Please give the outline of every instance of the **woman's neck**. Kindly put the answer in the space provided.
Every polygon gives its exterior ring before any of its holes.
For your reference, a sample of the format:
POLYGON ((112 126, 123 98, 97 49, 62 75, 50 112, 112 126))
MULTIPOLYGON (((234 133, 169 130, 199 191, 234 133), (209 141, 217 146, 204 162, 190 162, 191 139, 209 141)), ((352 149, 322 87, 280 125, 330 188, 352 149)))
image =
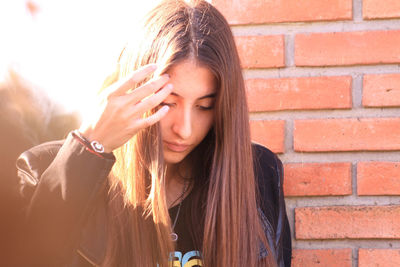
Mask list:
POLYGON ((167 207, 170 208, 176 205, 187 196, 191 189, 192 184, 191 182, 191 178, 189 174, 190 172, 187 164, 181 163, 176 164, 171 164, 167 165, 166 180, 166 195, 167 207), (181 194, 186 191, 183 195, 181 194))

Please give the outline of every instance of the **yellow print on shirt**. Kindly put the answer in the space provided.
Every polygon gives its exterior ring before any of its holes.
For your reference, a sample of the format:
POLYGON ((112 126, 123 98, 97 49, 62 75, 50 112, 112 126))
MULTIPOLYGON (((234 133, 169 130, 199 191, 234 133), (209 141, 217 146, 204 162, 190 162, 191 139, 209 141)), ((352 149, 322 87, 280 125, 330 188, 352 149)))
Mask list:
POLYGON ((203 266, 203 264, 201 258, 200 252, 196 250, 192 251, 190 251, 186 253, 182 256, 182 252, 176 251, 170 254, 170 256, 169 260, 171 264, 170 266, 175 267, 194 267, 203 266))

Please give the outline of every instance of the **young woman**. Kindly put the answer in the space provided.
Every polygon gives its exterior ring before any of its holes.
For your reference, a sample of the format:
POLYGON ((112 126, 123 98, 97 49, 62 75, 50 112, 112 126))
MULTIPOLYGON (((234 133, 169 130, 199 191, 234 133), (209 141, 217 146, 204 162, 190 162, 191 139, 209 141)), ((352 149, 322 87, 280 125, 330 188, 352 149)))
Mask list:
POLYGON ((230 28, 223 16, 212 6, 204 1, 184 1, 172 0, 163 2, 149 13, 144 23, 142 35, 124 49, 119 60, 118 79, 101 93, 104 100, 97 115, 68 136, 65 141, 45 143, 22 154, 17 163, 26 205, 29 261, 40 266, 273 266, 290 266, 291 243, 282 190, 282 165, 277 157, 267 149, 250 141, 249 120, 244 84, 238 56, 230 28))

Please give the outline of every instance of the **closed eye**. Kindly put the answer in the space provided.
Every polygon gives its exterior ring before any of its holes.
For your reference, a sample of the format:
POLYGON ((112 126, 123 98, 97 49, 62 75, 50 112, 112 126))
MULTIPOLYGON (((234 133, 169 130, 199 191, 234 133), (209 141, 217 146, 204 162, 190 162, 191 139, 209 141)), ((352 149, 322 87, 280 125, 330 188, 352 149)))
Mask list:
POLYGON ((198 108, 200 108, 202 110, 210 110, 214 108, 214 106, 207 106, 209 107, 202 106, 198 106, 198 108))
MULTIPOLYGON (((210 110, 214 108, 214 105, 210 106, 205 106, 197 105, 198 108, 202 110, 210 110)), ((176 106, 176 103, 169 103, 163 102, 159 104, 162 106, 167 106, 172 107, 176 106)))
POLYGON ((159 104, 162 106, 167 106, 171 107, 177 104, 173 103, 167 103, 163 102, 159 104))

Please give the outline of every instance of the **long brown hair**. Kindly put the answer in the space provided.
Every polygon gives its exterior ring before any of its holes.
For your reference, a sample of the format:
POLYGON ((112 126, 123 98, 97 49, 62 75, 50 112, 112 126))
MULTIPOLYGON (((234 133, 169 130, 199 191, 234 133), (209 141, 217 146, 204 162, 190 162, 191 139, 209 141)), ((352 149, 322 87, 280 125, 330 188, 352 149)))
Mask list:
MULTIPOLYGON (((141 40, 129 44, 121 54, 119 62, 119 77, 123 77, 144 64, 155 63, 162 67, 159 73, 165 73, 173 66, 187 59, 194 59, 197 63, 207 67, 215 76, 217 83, 217 96, 215 106, 215 123, 206 137, 186 159, 193 162, 192 177, 195 177, 192 192, 193 198, 189 225, 196 247, 202 251, 204 266, 273 266, 273 257, 270 252, 268 259, 261 262, 258 258, 261 243, 268 248, 257 208, 257 188, 254 177, 252 151, 249 130, 249 119, 243 79, 239 59, 233 37, 228 24, 222 15, 211 5, 204 1, 169 0, 161 3, 150 12, 144 21, 143 30, 140 34, 141 40)), ((174 250, 174 245, 170 239, 171 224, 166 203, 165 180, 165 170, 160 128, 156 124, 141 131, 122 147, 114 151, 117 161, 110 176, 109 209, 109 238, 105 265, 120 266, 168 266, 168 253, 174 250)))

